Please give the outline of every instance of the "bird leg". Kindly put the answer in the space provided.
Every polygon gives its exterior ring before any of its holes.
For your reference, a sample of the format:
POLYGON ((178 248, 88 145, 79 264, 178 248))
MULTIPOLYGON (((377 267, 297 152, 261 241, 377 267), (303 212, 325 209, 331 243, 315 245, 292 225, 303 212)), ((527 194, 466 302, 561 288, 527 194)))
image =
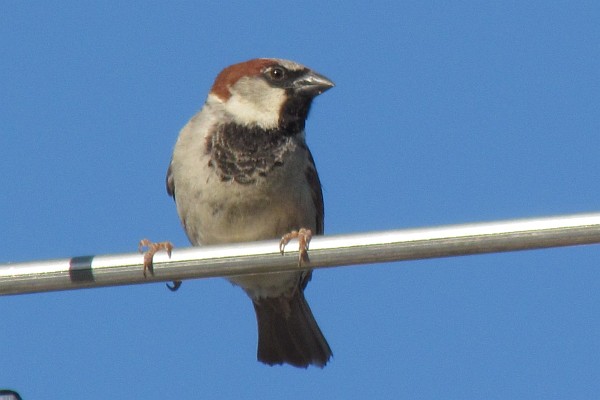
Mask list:
POLYGON ((284 254, 285 246, 293 239, 297 238, 299 241, 299 258, 298 265, 301 266, 305 263, 309 262, 308 253, 309 244, 312 237, 312 230, 304 228, 301 228, 297 231, 295 230, 282 236, 279 247, 281 254, 284 254))
MULTIPOLYGON (((153 264, 153 257, 157 252, 161 250, 165 250, 170 258, 172 251, 173 247, 172 243, 167 241, 163 242, 152 242, 147 239, 142 239, 139 243, 138 247, 138 251, 144 254, 144 264, 143 273, 145 278, 147 275, 147 271, 149 271, 151 275, 154 275, 153 264), (145 247, 146 251, 143 251, 145 247)), ((177 287, 172 290, 177 290, 178 286, 174 281, 174 287, 177 287)))

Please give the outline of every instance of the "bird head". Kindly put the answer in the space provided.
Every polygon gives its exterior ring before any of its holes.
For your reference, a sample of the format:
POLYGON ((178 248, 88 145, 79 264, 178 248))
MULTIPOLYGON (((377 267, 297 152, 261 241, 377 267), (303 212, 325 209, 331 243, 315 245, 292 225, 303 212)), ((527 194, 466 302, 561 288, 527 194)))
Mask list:
POLYGON ((250 126, 256 126, 266 129, 282 128, 291 125, 299 125, 303 127, 313 99, 318 95, 334 86, 332 81, 310 69, 300 64, 287 60, 268 58, 260 58, 232 65, 224 69, 216 78, 209 96, 209 102, 214 102, 222 104, 223 109, 231 121, 241 125, 250 126))

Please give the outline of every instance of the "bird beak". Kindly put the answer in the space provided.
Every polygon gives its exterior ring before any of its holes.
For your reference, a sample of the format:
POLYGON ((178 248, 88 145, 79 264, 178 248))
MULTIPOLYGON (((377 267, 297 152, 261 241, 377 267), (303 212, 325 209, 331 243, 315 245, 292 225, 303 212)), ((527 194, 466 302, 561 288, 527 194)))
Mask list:
POLYGON ((292 87, 297 92, 312 96, 316 96, 335 86, 333 82, 327 78, 313 71, 309 71, 298 78, 293 82, 292 87))

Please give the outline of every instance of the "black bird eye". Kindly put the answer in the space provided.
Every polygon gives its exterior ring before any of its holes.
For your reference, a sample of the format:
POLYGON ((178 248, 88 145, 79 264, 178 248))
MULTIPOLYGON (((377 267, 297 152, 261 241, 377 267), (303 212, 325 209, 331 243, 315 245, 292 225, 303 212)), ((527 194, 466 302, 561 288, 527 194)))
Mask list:
POLYGON ((286 74, 286 70, 281 67, 273 67, 275 68, 271 68, 268 72, 270 78, 275 81, 279 81, 284 79, 286 74))

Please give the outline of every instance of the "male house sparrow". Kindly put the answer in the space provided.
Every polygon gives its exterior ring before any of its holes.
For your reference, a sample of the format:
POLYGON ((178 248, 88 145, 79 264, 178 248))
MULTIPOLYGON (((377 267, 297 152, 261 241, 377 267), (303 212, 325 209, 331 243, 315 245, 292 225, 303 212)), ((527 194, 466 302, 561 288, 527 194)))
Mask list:
MULTIPOLYGON (((305 123, 313 98, 335 85, 330 80, 300 64, 283 59, 254 59, 227 67, 217 77, 201 111, 194 116, 180 132, 167 173, 167 191, 175 200, 179 216, 192 245, 204 245, 252 241, 284 237, 282 247, 291 236, 301 236, 301 255, 312 233, 323 234, 324 207, 320 181, 310 152, 305 141, 305 123)), ((316 322, 303 294, 311 275, 310 269, 289 272, 248 275, 229 278, 231 282, 242 287, 253 301, 258 325, 258 360, 270 365, 286 363, 299 367, 312 365, 323 367, 333 354, 316 322)))

